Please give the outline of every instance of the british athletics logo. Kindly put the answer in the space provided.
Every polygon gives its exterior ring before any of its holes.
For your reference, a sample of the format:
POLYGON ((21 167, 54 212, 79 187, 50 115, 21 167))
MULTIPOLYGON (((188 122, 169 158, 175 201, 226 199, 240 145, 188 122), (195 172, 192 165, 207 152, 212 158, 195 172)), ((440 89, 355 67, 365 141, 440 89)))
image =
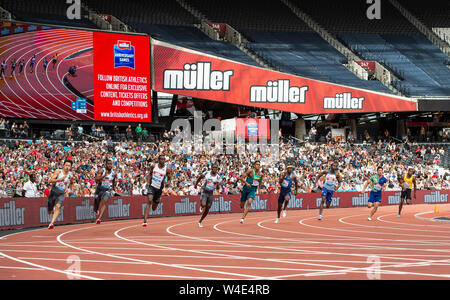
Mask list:
POLYGON ((127 41, 120 41, 120 39, 116 45, 114 45, 114 68, 123 67, 128 67, 134 69, 135 69, 135 47, 131 45, 131 42, 127 41))

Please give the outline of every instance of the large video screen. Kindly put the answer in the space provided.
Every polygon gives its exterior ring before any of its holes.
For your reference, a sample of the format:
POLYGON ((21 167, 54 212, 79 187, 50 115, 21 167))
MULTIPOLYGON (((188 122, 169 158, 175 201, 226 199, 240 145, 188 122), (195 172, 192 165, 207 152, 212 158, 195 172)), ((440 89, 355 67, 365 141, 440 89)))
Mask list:
POLYGON ((150 37, 141 35, 121 34, 13 23, 1 22, 0 51, 0 117, 43 119, 88 120, 130 122, 151 122, 150 56, 150 37))

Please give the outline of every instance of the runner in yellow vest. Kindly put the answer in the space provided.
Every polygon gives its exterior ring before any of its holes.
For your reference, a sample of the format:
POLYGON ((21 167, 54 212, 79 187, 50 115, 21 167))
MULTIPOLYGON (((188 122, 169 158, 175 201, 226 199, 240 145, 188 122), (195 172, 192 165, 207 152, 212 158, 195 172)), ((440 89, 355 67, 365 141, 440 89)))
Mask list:
POLYGON ((399 207, 398 217, 402 216, 401 215, 402 208, 405 200, 408 205, 412 204, 411 203, 411 191, 414 186, 414 199, 416 199, 416 182, 414 174, 414 170, 411 168, 409 168, 406 174, 401 179, 400 177, 400 182, 402 190, 401 195, 399 207))

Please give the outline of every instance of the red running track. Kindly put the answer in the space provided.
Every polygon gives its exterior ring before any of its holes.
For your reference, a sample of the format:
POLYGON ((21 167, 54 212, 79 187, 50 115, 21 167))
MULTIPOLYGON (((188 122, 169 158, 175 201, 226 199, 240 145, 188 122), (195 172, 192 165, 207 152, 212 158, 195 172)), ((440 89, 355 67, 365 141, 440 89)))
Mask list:
MULTIPOLYGON (((284 280, 297 279, 383 279, 450 279, 450 223, 432 221, 434 205, 421 205, 405 206, 402 218, 397 218, 397 206, 381 207, 371 222, 367 220, 368 209, 364 207, 352 208, 337 208, 324 210, 324 220, 317 220, 318 210, 291 210, 275 225, 275 212, 250 212, 243 225, 239 223, 240 214, 209 215, 203 222, 204 228, 197 227, 198 216, 159 218, 151 219, 148 228, 141 227, 142 220, 132 220, 64 226, 57 226, 53 231, 43 228, 7 235, 0 239, 0 280, 23 279, 166 279, 170 280, 183 279, 236 279, 284 280), (77 274, 70 270, 81 270, 77 274)), ((439 204, 439 210, 444 214, 450 212, 450 204, 439 204)))

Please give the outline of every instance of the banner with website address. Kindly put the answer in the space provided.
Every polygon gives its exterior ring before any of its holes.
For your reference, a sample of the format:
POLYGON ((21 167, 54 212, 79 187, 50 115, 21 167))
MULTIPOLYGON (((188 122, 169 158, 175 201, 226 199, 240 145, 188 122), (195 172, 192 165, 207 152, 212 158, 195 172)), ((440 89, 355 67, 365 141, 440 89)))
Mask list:
POLYGON ((153 89, 162 92, 236 104, 270 109, 305 114, 379 112, 396 111, 417 111, 417 100, 366 90, 344 86, 273 71, 236 62, 152 39, 153 75, 153 89))
MULTIPOLYGON (((0 198, 0 230, 48 226, 52 217, 47 212, 47 198, 0 198)), ((130 196, 128 197, 115 197, 109 200, 103 220, 143 219, 147 196, 130 196)), ((200 196, 163 196, 157 210, 150 212, 150 218, 189 215, 200 215, 200 196)), ((93 210, 93 198, 66 198, 61 209, 61 213, 55 225, 82 223, 94 223, 96 215, 93 210)), ((216 195, 214 199, 210 210, 210 214, 223 213, 241 213, 240 202, 240 195, 216 195)), ((366 206, 369 198, 369 193, 347 192, 335 193, 331 203, 331 207, 351 207, 366 206)), ((312 193, 293 195, 287 209, 316 209, 320 206, 321 198, 321 193, 312 193)), ((413 204, 430 204, 449 203, 450 190, 443 190, 439 191, 417 191, 417 199, 413 200, 413 204)), ((278 194, 264 194, 256 196, 249 211, 276 211, 278 203, 278 194)), ((398 205, 400 201, 400 192, 383 192, 382 205, 398 205)))
POLYGON ((94 113, 95 120, 110 121, 145 122, 151 122, 151 102, 150 79, 150 37, 97 32, 93 32, 94 86, 94 96, 95 100, 94 113))

